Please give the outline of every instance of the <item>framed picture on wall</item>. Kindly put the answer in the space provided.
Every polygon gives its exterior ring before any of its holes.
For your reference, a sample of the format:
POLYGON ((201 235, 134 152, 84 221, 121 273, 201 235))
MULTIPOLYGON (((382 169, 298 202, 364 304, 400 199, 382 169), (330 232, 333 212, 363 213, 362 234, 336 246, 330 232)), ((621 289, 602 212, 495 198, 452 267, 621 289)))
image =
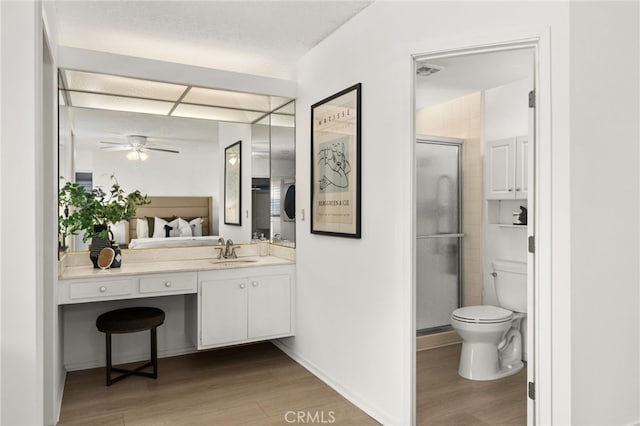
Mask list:
POLYGON ((361 238, 361 84, 359 83, 311 105, 311 233, 325 235, 353 238, 361 238))
POLYGON ((224 223, 228 225, 234 225, 241 226, 241 141, 239 141, 225 148, 225 161, 224 184, 224 223))

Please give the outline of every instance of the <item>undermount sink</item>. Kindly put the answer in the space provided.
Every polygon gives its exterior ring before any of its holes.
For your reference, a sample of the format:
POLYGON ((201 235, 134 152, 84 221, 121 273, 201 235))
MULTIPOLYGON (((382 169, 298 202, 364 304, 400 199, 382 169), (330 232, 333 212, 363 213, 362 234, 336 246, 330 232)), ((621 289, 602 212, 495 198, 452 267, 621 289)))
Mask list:
POLYGON ((240 257, 242 258, 238 258, 224 259, 224 258, 212 260, 212 263, 217 264, 234 264, 251 263, 256 262, 260 259, 253 257, 240 257))

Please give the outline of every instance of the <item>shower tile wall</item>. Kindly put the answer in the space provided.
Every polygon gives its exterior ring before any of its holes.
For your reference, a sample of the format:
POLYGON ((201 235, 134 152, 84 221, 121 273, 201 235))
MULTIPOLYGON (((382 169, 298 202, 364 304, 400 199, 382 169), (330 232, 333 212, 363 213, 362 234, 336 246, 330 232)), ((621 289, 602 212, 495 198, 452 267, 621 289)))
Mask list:
POLYGON ((463 273, 464 292, 463 306, 482 304, 482 287, 483 283, 482 262, 482 243, 483 169, 483 145, 481 140, 483 120, 482 112, 483 98, 482 91, 448 101, 448 102, 417 110, 416 121, 417 134, 451 137, 464 139, 463 150, 463 231, 465 235, 463 255, 463 273))

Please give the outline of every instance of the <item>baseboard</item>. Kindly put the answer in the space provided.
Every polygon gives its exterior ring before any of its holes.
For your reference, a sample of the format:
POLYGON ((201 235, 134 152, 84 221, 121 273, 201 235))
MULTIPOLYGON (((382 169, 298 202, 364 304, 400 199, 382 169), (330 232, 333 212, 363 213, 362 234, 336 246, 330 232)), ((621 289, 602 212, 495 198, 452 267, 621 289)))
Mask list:
POLYGON ((462 341, 457 333, 453 330, 439 333, 431 334, 416 337, 416 351, 420 351, 457 344, 461 343, 462 341))
POLYGON ((272 340, 271 342, 284 353, 300 365, 333 389, 350 402, 362 410, 378 422, 385 425, 398 425, 403 423, 397 419, 390 418, 386 413, 381 412, 376 408, 348 390, 338 382, 334 380, 320 368, 310 361, 294 352, 294 351, 280 340, 272 340))
POLYGON ((67 376, 66 371, 63 376, 63 379, 61 380, 60 387, 57 391, 56 399, 57 399, 54 415, 54 419, 55 419, 54 425, 58 423, 60 420, 61 410, 63 399, 64 390, 67 376))
MULTIPOLYGON (((105 366, 105 360, 99 359, 96 359, 78 363, 65 364, 65 368, 67 372, 74 371, 96 368, 105 366)), ((188 354, 198 352, 194 346, 189 346, 189 347, 170 349, 172 350, 162 350, 158 351, 158 358, 163 358, 188 354)), ((118 359, 116 364, 122 364, 134 362, 144 361, 149 359, 149 353, 140 353, 138 354, 130 354, 118 359)))

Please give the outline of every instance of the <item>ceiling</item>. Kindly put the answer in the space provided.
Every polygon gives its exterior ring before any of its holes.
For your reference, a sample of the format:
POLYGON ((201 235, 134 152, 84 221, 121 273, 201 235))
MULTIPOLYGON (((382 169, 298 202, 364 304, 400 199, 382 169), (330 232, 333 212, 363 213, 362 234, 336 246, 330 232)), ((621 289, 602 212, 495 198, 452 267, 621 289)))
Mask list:
POLYGON ((430 60, 417 60, 417 68, 424 64, 434 65, 442 70, 429 76, 418 76, 416 80, 416 105, 418 109, 445 102, 472 93, 497 87, 527 78, 531 78, 534 66, 533 49, 518 49, 430 60))
POLYGON ((295 78, 295 65, 300 57, 350 19, 369 5, 372 1, 80 1, 57 1, 58 41, 60 45, 191 65, 286 79, 295 78))
MULTIPOLYGON (((295 79, 295 62, 309 50, 369 5, 372 1, 79 1, 56 0, 58 40, 59 45, 278 78, 295 79)), ((288 101, 284 99, 139 80, 62 70, 62 75, 68 90, 61 98, 61 103, 78 107, 72 109, 71 121, 78 146, 98 146, 98 141, 125 141, 127 135, 144 135, 161 143, 174 144, 182 140, 211 142, 210 134, 217 134, 217 120, 248 123, 288 101), (226 117, 214 114, 234 114, 226 117)), ((293 103, 283 113, 288 115, 271 115, 272 124, 289 128, 293 112, 293 103)))

